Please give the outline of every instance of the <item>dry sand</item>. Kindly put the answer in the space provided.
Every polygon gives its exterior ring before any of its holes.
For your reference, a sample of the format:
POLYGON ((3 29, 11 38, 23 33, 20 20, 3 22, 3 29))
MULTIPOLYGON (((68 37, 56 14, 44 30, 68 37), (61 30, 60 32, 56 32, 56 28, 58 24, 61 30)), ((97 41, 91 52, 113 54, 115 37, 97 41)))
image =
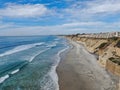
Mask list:
POLYGON ((85 48, 83 45, 76 43, 77 42, 70 41, 70 42, 73 46, 65 56, 61 61, 57 68, 57 71, 59 79, 60 90, 117 90, 114 83, 111 79, 107 72, 101 67, 99 65, 97 62, 97 61, 94 55, 90 54, 85 48))

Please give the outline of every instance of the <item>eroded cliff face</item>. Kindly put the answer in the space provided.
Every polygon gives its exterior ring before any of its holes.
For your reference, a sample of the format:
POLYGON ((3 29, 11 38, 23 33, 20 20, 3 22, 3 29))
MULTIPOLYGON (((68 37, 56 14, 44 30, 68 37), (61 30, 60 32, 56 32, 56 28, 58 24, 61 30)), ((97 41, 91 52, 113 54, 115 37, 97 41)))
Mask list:
MULTIPOLYGON (((107 60, 109 60, 116 64, 117 65, 119 65, 120 67, 119 63, 120 65, 120 45, 119 47, 120 43, 120 38, 116 38, 104 39, 100 38, 102 39, 94 38, 83 37, 71 36, 67 36, 67 37, 72 39, 73 40, 78 41, 76 42, 84 44, 89 52, 97 54, 99 56, 98 61, 99 62, 101 66, 105 67, 110 66, 107 60), (115 61, 116 60, 118 61, 115 61)), ((120 70, 119 71, 120 73, 120 70)))
MULTIPOLYGON (((112 74, 118 77, 120 77, 120 38, 115 38, 115 37, 107 39, 108 38, 104 39, 106 38, 103 39, 97 38, 80 37, 71 35, 66 37, 70 39, 71 39, 79 43, 85 44, 84 45, 89 52, 93 53, 98 55, 98 62, 102 67, 106 68, 106 70, 110 71, 112 74)), ((120 81, 115 82, 117 83, 118 90, 120 90, 120 81)))

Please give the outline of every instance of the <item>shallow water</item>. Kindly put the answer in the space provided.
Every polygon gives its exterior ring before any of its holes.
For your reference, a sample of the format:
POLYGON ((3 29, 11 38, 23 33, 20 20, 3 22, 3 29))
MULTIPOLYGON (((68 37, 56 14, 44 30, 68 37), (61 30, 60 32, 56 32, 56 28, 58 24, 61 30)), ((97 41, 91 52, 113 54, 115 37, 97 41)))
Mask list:
POLYGON ((64 51, 67 47, 67 45, 66 40, 65 40, 62 38, 54 36, 39 36, 37 37, 0 37, 0 90, 59 90, 58 79, 56 72, 56 67, 58 64, 60 59, 59 54, 64 51))

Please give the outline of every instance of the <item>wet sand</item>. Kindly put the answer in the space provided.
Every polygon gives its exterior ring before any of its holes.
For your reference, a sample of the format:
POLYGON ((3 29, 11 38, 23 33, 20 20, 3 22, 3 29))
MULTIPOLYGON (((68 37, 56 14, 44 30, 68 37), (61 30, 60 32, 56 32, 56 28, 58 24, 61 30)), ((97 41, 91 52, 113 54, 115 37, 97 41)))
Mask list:
POLYGON ((116 86, 109 75, 108 74, 102 67, 100 67, 98 63, 96 57, 88 52, 83 45, 76 43, 77 42, 70 41, 70 45, 71 43, 73 47, 67 52, 60 62, 57 68, 57 71, 59 79, 59 84, 60 90, 118 90, 115 88, 116 86))

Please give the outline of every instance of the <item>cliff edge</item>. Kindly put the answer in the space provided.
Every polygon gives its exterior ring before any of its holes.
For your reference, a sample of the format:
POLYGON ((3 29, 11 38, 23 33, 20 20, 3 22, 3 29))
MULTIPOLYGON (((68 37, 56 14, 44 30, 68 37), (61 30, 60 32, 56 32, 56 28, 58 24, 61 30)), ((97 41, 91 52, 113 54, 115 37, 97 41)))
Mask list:
MULTIPOLYGON (((84 45, 87 49, 88 51, 97 55, 98 56, 97 60, 98 58, 98 63, 108 71, 114 75, 118 76, 119 78, 120 76, 120 37, 103 38, 84 37, 80 37, 77 35, 70 35, 66 36, 66 37, 75 41, 79 43, 85 44, 84 45)), ((120 87, 119 85, 117 86, 120 87)), ((119 81, 117 82, 119 83, 119 81)))

